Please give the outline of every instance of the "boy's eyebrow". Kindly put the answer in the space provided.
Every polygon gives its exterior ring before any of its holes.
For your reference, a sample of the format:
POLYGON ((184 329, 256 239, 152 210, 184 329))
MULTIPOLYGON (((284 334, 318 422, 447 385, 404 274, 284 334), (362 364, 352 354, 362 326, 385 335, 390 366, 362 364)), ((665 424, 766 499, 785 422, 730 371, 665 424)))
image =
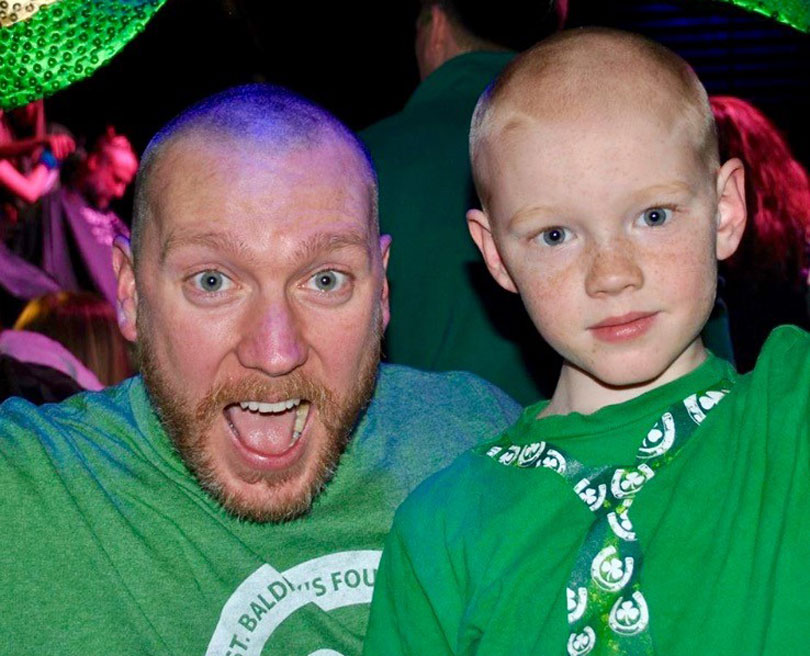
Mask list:
MULTIPOLYGON (((639 190, 633 193, 633 197, 635 202, 647 201, 651 198, 663 195, 688 194, 693 193, 693 187, 685 182, 676 180, 671 182, 656 184, 639 190)), ((519 224, 524 217, 540 214, 556 214, 555 207, 548 205, 531 205, 519 209, 508 220, 509 225, 519 224)))
POLYGON ((554 214, 555 210, 552 206, 544 205, 532 205, 518 209, 509 219, 508 222, 509 226, 519 222, 526 216, 540 214, 554 214))
POLYGON ((660 194, 668 194, 689 193, 693 191, 693 187, 685 182, 681 181, 673 181, 671 182, 652 185, 638 191, 635 195, 644 197, 653 196, 660 194))

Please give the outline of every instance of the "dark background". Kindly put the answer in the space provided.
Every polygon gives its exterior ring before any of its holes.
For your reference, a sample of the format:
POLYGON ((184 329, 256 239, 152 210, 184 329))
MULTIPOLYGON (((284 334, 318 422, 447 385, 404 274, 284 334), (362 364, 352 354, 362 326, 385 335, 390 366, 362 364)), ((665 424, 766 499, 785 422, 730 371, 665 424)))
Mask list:
MULTIPOLYGON (((49 120, 67 125, 76 135, 96 136, 109 123, 130 136, 137 151, 141 151, 152 134, 166 121, 189 104, 221 88, 252 81, 265 81, 287 86, 325 106, 356 130, 400 109, 418 82, 413 46, 416 3, 412 0, 361 0, 354 2, 283 2, 264 0, 168 0, 142 33, 109 63, 90 78, 47 99, 49 120)), ((810 36, 783 25, 725 3, 706 0, 671 0, 665 3, 636 0, 571 0, 568 25, 605 24, 643 33, 675 49, 695 67, 711 93, 738 95, 758 105, 783 129, 800 161, 810 163, 810 131, 806 125, 810 103, 810 36)))

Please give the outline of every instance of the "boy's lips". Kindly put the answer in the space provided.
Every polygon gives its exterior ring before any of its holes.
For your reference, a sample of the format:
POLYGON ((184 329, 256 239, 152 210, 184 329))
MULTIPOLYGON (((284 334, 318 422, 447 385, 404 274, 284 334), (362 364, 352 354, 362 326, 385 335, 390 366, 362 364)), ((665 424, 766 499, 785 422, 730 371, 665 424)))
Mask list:
POLYGON ((589 329, 598 340, 610 342, 620 342, 636 338, 647 332, 657 316, 658 312, 632 312, 619 316, 609 317, 589 327, 589 329))

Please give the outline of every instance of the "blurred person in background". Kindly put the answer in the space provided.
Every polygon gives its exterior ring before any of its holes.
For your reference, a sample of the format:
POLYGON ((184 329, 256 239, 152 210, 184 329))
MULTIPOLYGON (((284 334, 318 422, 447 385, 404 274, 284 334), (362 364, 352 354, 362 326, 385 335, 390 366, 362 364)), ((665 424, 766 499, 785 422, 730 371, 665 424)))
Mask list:
POLYGON ((4 241, 14 238, 14 228, 27 214, 26 210, 44 195, 55 189, 59 182, 58 166, 75 148, 75 142, 69 134, 49 132, 60 128, 47 128, 44 103, 41 99, 5 113, 0 110, 0 233, 4 241))
POLYGON ((807 232, 810 225, 810 185, 806 171, 792 155, 789 146, 774 124, 758 109, 742 99, 728 96, 714 96, 710 99, 718 130, 721 160, 737 157, 744 163, 748 221, 740 245, 735 254, 720 265, 721 282, 718 293, 727 305, 732 343, 737 367, 740 372, 750 371, 770 330, 779 325, 789 323, 808 328, 808 316, 805 298, 807 287, 807 232))
POLYGON ((14 326, 14 330, 0 333, 0 350, 21 360, 53 367, 71 376, 86 390, 97 390, 118 383, 133 374, 127 344, 119 330, 114 309, 102 297, 89 293, 74 293, 61 291, 29 301, 14 326))
POLYGON ((466 227, 465 212, 479 204, 472 183, 468 151, 468 134, 473 109, 480 93, 516 53, 558 28, 565 18, 567 1, 507 0, 496 4, 457 0, 420 0, 414 47, 421 81, 402 111, 367 128, 360 135, 372 155, 379 177, 381 230, 394 238, 389 270, 392 320, 385 337, 384 352, 390 362, 432 371, 467 370, 486 378, 525 404, 549 394, 558 373, 558 357, 539 339, 518 298, 499 288, 488 274, 466 227))
POLYGON ((104 134, 97 139, 89 152, 80 154, 74 168, 66 173, 62 188, 43 199, 43 220, 40 252, 42 269, 54 279, 61 289, 72 291, 91 291, 102 295, 112 306, 115 302, 116 284, 112 264, 112 243, 116 236, 129 237, 129 229, 110 205, 115 201, 123 197, 137 170, 138 159, 127 137, 108 127, 104 134))

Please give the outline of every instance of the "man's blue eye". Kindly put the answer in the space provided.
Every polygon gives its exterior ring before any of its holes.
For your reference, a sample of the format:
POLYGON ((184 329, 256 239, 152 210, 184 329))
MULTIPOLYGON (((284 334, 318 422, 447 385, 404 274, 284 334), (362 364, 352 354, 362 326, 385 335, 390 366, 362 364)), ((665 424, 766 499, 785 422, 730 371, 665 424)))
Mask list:
POLYGON ((315 283, 318 288, 323 291, 330 291, 337 286, 337 278, 334 272, 329 271, 325 272, 321 272, 316 275, 315 283))
POLYGON ((334 291, 340 288, 345 283, 346 274, 331 270, 326 270, 316 273, 312 280, 315 287, 318 291, 329 292, 334 291))
POLYGON ((653 227, 663 225, 670 217, 672 211, 664 208, 650 208, 643 213, 642 217, 645 224, 653 227))
POLYGON ((223 274, 217 271, 204 271, 197 275, 197 279, 200 289, 207 292, 216 292, 221 290, 226 285, 227 279, 223 274))
POLYGON ((542 236, 545 243, 550 246, 555 246, 564 242, 566 238, 566 229, 559 227, 553 227, 542 232, 542 236))

